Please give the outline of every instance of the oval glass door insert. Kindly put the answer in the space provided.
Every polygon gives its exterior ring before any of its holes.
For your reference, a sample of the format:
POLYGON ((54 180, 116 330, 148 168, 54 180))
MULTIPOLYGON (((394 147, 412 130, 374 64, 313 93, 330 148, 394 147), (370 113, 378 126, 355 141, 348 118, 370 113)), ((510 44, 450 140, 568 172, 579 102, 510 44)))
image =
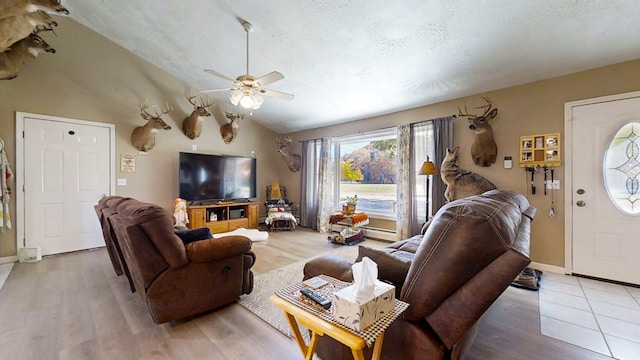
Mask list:
POLYGON ((640 122, 631 122, 624 125, 614 136, 605 152, 604 159, 604 169, 603 173, 605 186, 609 197, 615 206, 622 212, 632 215, 636 215, 640 214, 640 177, 640 122))

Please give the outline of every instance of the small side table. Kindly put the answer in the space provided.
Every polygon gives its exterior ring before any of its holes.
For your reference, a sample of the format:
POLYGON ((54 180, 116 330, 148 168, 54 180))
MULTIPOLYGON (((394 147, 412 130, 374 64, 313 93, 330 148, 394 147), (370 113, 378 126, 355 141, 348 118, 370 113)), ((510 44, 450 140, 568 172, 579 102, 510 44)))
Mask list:
MULTIPOLYGON (((297 343, 305 359, 311 360, 316 349, 319 336, 326 335, 349 347, 355 360, 364 360, 363 349, 373 343, 372 360, 380 360, 385 331, 386 327, 382 328, 371 326, 372 331, 375 327, 375 332, 371 332, 366 329, 361 333, 357 333, 333 321, 330 316, 330 312, 323 312, 296 299, 295 295, 304 286, 300 283, 277 292, 269 298, 270 302, 284 311, 288 323, 293 333, 297 343), (311 338, 308 347, 298 327, 298 323, 309 329, 311 333, 311 338)), ((396 300, 394 315, 384 323, 389 324, 394 320, 408 307, 407 303, 396 300)), ((334 285, 336 290, 350 284, 321 274, 321 277, 334 285)))
MULTIPOLYGON (((274 305, 282 309, 293 332, 297 343, 305 359, 311 360, 317 346, 318 337, 326 335, 331 337, 351 348, 354 359, 359 360, 364 360, 363 350, 366 345, 364 339, 359 336, 336 325, 324 320, 310 312, 307 311, 276 295, 272 295, 269 300, 274 305), (308 347, 306 344, 298 326, 298 323, 312 331, 311 339, 308 347)), ((377 360, 380 358, 384 336, 383 332, 376 340, 373 351, 372 360, 377 360)))

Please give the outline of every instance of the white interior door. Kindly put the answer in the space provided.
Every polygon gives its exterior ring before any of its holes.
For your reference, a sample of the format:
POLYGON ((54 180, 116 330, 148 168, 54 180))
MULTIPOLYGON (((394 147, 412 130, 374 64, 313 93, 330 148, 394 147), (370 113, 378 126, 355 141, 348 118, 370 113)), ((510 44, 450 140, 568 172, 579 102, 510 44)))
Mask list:
POLYGON ((113 125, 60 119, 42 118, 35 116, 27 116, 23 118, 24 134, 23 146, 24 152, 24 247, 41 247, 43 255, 47 255, 98 247, 105 245, 95 211, 94 206, 102 196, 110 194, 112 186, 111 163, 113 125))
POLYGON ((571 134, 571 177, 570 199, 567 203, 570 207, 572 242, 572 273, 629 283, 640 284, 640 192, 638 188, 640 169, 640 92, 601 98, 568 104, 567 113, 571 134), (614 158, 609 149, 616 134, 618 155, 614 158), (622 134, 618 132, 623 126, 634 122, 639 124, 633 131, 628 129, 622 134))

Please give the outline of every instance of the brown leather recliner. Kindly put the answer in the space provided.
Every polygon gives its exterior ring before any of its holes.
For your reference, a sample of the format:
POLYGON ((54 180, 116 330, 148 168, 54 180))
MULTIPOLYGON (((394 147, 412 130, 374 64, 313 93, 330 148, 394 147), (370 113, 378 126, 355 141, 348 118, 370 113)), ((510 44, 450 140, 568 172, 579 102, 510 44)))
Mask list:
POLYGON ((122 253, 124 266, 128 269, 136 291, 147 306, 154 322, 159 324, 202 313, 236 301, 241 295, 250 293, 253 289, 253 275, 251 268, 255 261, 255 256, 251 249, 251 240, 243 236, 228 236, 216 239, 205 239, 185 244, 175 233, 173 227, 174 217, 166 210, 156 205, 128 198, 117 203, 115 213, 108 216, 115 240, 122 253))
POLYGON ((125 275, 130 285, 131 291, 135 293, 135 287, 123 255, 121 249, 109 220, 110 216, 116 214, 116 207, 123 201, 130 198, 115 196, 106 196, 100 199, 97 205, 94 206, 99 221, 103 232, 103 236, 108 254, 115 272, 118 276, 125 275))
MULTIPOLYGON (((382 251, 360 248, 360 257, 366 255, 378 263, 379 279, 399 285, 398 298, 410 304, 409 308, 386 330, 382 352, 382 359, 462 359, 472 345, 480 319, 484 313, 529 263, 530 223, 535 214, 535 208, 530 207, 526 197, 511 191, 493 190, 480 195, 463 198, 447 204, 439 210, 430 223, 416 250, 414 242, 403 241, 382 251), (411 259, 411 249, 415 249, 415 253, 411 259)), ((346 281, 353 281, 349 262, 338 258, 320 257, 305 264, 304 277, 309 278, 322 273, 346 281)), ((351 352, 347 347, 326 336, 320 338, 317 350, 319 356, 324 359, 351 359, 351 352)))

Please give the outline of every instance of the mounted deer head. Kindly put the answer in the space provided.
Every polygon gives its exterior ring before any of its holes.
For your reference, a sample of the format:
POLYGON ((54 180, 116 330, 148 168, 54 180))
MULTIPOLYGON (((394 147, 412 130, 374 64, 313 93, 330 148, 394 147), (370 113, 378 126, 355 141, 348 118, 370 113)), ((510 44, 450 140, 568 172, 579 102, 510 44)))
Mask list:
POLYGON ((468 117, 469 127, 475 134, 473 143, 471 147, 471 155, 474 163, 479 166, 488 167, 495 163, 497 155, 497 146, 494 140, 493 130, 488 120, 495 118, 498 112, 498 108, 492 108, 492 102, 488 97, 482 97, 488 104, 478 107, 486 110, 482 115, 469 114, 465 104, 465 113, 458 108, 459 112, 458 116, 468 117))
POLYGON ((31 34, 24 39, 17 42, 9 48, 11 49, 0 54, 0 80, 7 80, 14 79, 27 63, 32 61, 42 52, 55 53, 55 49, 51 48, 44 40, 37 35, 31 34))
POLYGON ((141 151, 147 152, 153 148, 155 144, 155 135, 159 129, 169 130, 172 128, 162 120, 161 116, 172 111, 173 109, 168 103, 165 109, 160 108, 161 114, 156 111, 154 115, 150 114, 145 110, 150 107, 145 103, 145 104, 141 106, 140 113, 141 117, 148 122, 144 126, 136 127, 133 131, 131 137, 131 141, 135 148, 141 151))
POLYGON ((205 117, 211 116, 211 113, 207 109, 216 102, 207 97, 204 101, 200 94, 192 96, 190 93, 185 95, 188 101, 193 105, 194 109, 190 115, 184 119, 182 126, 183 131, 186 136, 191 139, 197 138, 201 135, 202 129, 202 123, 205 117), (193 99, 200 98, 200 104, 198 105, 193 99))
POLYGON ((0 19, 0 52, 4 52, 12 45, 18 41, 25 38, 35 30, 41 26, 50 29, 57 26, 57 22, 53 18, 43 11, 38 10, 38 11, 10 17, 2 19, 0 19))
POLYGON ((239 121, 244 119, 245 114, 239 114, 235 115, 226 111, 225 112, 225 116, 230 122, 220 127, 220 133, 224 142, 227 144, 231 143, 237 135, 239 130, 239 121))
POLYGON ((292 143, 292 139, 288 136, 283 139, 279 136, 276 137, 276 142, 278 145, 278 151, 285 161, 290 171, 295 172, 299 171, 301 167, 301 156, 298 154, 290 154, 290 147, 292 143))
POLYGON ((47 12, 55 12, 55 13, 68 15, 69 11, 65 7, 61 5, 60 0, 14 0, 9 4, 3 5, 0 14, 0 19, 6 18, 40 10, 47 12))

